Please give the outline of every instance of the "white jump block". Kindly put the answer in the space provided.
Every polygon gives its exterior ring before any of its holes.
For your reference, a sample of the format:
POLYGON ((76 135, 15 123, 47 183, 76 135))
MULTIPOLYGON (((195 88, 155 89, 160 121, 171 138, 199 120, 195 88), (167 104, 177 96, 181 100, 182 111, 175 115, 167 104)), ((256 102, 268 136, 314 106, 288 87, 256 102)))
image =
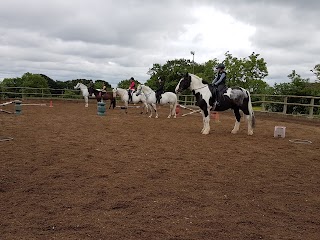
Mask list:
POLYGON ((285 135, 286 127, 282 126, 275 126, 274 133, 274 137, 277 138, 285 138, 285 135))

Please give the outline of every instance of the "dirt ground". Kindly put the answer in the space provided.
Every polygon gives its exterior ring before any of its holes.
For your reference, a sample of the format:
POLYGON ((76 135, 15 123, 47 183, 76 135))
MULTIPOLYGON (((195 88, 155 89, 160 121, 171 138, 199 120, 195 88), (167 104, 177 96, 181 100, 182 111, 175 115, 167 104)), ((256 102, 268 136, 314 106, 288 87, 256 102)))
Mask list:
POLYGON ((0 113, 0 137, 14 137, 12 141, 0 141, 0 239, 174 239, 178 240, 187 239, 320 239, 320 122, 293 118, 283 118, 258 114, 254 136, 247 136, 247 124, 243 122, 237 135, 230 134, 235 121, 231 113, 220 113, 220 123, 211 122, 212 132, 206 136, 201 135, 202 119, 197 115, 167 119, 168 107, 160 107, 160 119, 151 119, 139 114, 139 109, 129 109, 127 116, 122 109, 108 110, 106 116, 98 116, 96 104, 91 101, 87 109, 82 102, 71 102, 53 101, 53 107, 23 106, 23 113, 19 116, 0 113), (286 139, 277 139, 272 136, 276 125, 286 126, 286 139), (309 139, 313 144, 293 144, 290 139, 309 139))

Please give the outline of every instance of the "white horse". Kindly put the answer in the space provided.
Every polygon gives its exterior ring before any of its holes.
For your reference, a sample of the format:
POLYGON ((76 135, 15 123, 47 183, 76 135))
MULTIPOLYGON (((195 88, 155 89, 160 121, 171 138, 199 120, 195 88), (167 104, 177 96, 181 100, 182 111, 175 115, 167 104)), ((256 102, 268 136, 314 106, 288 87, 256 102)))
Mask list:
POLYGON ((77 83, 77 85, 73 88, 76 89, 80 89, 85 100, 85 107, 88 107, 88 100, 89 94, 87 86, 81 83, 77 83))
MULTIPOLYGON (((152 107, 155 112, 156 116, 155 118, 158 118, 158 115, 156 107, 156 94, 150 87, 143 85, 138 85, 136 95, 141 95, 139 94, 144 93, 145 95, 147 104, 148 104, 152 107)), ((168 117, 168 118, 172 117, 176 118, 176 114, 177 98, 176 94, 171 92, 166 92, 161 95, 160 104, 170 104, 170 111, 168 117)), ((150 119, 152 116, 152 109, 150 110, 151 114, 149 116, 150 119)))
MULTIPOLYGON (((146 98, 144 94, 137 95, 134 93, 132 93, 132 102, 135 104, 141 102, 142 102, 142 104, 140 108, 142 108, 141 113, 142 114, 144 110, 145 109, 146 109, 146 113, 148 113, 148 105, 146 101, 146 98)), ((114 88, 113 91, 116 94, 120 96, 122 101, 124 102, 125 106, 125 112, 127 113, 129 97, 128 90, 126 89, 118 88, 114 88)))
POLYGON ((248 123, 248 135, 253 135, 253 130, 255 123, 255 119, 253 110, 251 100, 250 94, 248 90, 239 87, 231 88, 227 88, 223 91, 223 95, 221 97, 219 106, 216 102, 217 98, 215 89, 201 78, 193 74, 186 73, 184 77, 181 79, 176 87, 175 92, 178 93, 188 88, 192 91, 196 98, 196 105, 200 107, 203 118, 203 127, 201 131, 202 134, 209 134, 210 130, 210 110, 219 111, 225 111, 229 109, 233 109, 235 115, 236 121, 233 129, 231 133, 235 134, 239 131, 240 123, 241 116, 239 111, 241 110, 247 117, 248 123))

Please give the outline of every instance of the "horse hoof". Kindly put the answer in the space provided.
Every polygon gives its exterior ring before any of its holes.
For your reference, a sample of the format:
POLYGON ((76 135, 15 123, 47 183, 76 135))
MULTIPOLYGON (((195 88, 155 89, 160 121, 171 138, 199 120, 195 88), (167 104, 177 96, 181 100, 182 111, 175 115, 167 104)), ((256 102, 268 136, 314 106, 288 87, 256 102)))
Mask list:
POLYGON ((231 133, 233 134, 237 134, 238 131, 234 130, 232 130, 231 133))
POLYGON ((209 133, 209 131, 203 131, 202 134, 204 135, 208 135, 209 133))
POLYGON ((248 134, 250 136, 254 135, 253 134, 253 131, 249 131, 248 134))

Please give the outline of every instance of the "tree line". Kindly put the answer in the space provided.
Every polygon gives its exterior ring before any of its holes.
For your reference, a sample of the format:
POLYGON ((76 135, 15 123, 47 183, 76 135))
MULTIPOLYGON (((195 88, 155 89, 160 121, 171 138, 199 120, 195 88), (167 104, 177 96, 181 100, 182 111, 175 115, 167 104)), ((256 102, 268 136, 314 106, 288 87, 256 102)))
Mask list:
MULTIPOLYGON (((153 89, 157 89, 158 77, 165 78, 165 91, 174 91, 175 87, 183 75, 187 72, 194 73, 208 82, 212 82, 215 75, 215 67, 221 62, 225 63, 227 74, 227 86, 237 86, 245 88, 256 94, 271 94, 294 95, 307 96, 305 95, 320 96, 320 64, 317 64, 312 71, 318 79, 315 83, 311 83, 309 78, 303 79, 294 69, 288 76, 291 82, 285 83, 280 83, 270 87, 264 80, 268 75, 267 64, 264 59, 258 54, 254 52, 247 57, 241 58, 233 56, 230 52, 226 52, 223 61, 219 61, 216 57, 204 63, 193 62, 188 59, 179 59, 169 60, 164 64, 154 63, 147 73, 151 78, 144 83, 153 89)), ((50 88, 49 92, 53 94, 60 94, 66 91, 65 89, 72 89, 79 81, 87 86, 92 79, 77 79, 65 81, 54 80, 43 74, 34 74, 28 72, 17 78, 6 78, 0 83, 0 87, 21 87, 44 88, 50 88)), ((111 90, 111 84, 104 80, 94 80, 94 88, 102 88, 104 83, 111 90)), ((118 83, 118 87, 124 88, 128 88, 130 83, 129 79, 124 79, 118 83)), ((137 79, 136 84, 140 83, 137 79)), ((68 94, 72 94, 71 90, 68 94)))

